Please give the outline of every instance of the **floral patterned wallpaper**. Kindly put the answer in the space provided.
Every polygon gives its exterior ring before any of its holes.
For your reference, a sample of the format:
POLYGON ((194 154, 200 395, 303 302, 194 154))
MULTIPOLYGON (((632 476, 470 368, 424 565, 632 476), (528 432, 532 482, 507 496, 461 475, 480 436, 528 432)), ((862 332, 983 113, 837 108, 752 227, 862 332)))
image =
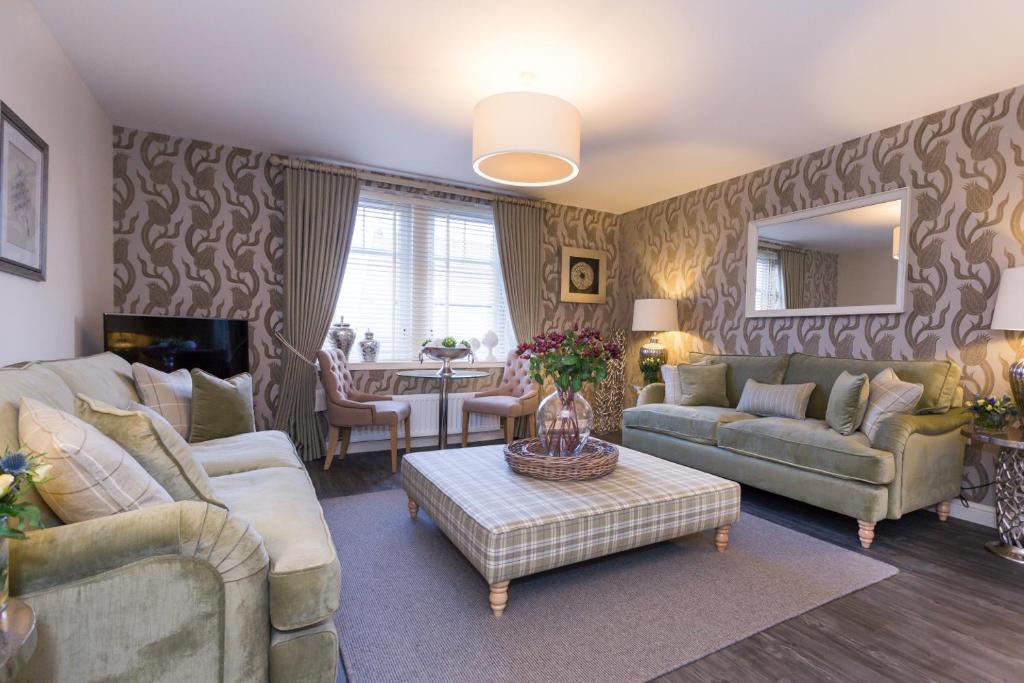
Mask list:
MULTIPOLYGON (((681 299, 682 332, 665 335, 672 359, 682 359, 690 349, 759 354, 781 354, 796 351, 841 357, 930 359, 947 357, 963 367, 965 393, 986 395, 1007 393, 1006 369, 1023 346, 1020 334, 988 329, 1001 270, 1021 263, 1024 244, 1024 87, 991 95, 619 216, 623 240, 619 268, 620 285, 631 297, 664 296, 681 299), (911 187, 909 292, 912 301, 906 314, 745 320, 743 313, 744 269, 743 237, 749 221, 900 187, 911 187)), ((964 485, 973 486, 992 480, 991 456, 969 450, 964 485)), ((970 499, 992 501, 990 489, 967 492, 970 499)), ((643 337, 633 334, 630 353, 634 355, 643 337)), ((628 369, 634 379, 639 373, 633 363, 628 369)))

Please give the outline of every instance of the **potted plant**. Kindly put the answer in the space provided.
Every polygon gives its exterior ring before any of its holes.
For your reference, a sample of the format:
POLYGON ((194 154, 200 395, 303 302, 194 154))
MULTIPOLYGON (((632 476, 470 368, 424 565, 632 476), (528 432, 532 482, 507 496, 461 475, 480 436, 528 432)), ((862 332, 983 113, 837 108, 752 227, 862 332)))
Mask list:
POLYGON ((18 451, 13 452, 7 451, 0 459, 0 614, 6 608, 9 595, 9 552, 8 543, 9 539, 22 540, 26 538, 25 529, 30 526, 37 528, 40 524, 40 514, 37 507, 24 501, 24 495, 30 486, 45 479, 52 466, 43 463, 40 456, 30 456, 18 451))
POLYGON ((541 402, 536 414, 538 436, 546 452, 553 456, 572 456, 578 454, 589 437, 593 420, 593 412, 588 402, 579 394, 585 384, 601 382, 607 375, 608 361, 621 357, 621 350, 616 343, 604 341, 599 329, 574 327, 563 332, 551 331, 534 337, 532 341, 518 345, 517 354, 530 360, 530 376, 543 386, 545 379, 550 379, 556 390, 541 402))
POLYGON ((974 429, 994 433, 1000 433, 1005 430, 1012 418, 1020 415, 1012 399, 1005 395, 998 399, 991 397, 978 397, 966 403, 965 407, 974 415, 974 429))

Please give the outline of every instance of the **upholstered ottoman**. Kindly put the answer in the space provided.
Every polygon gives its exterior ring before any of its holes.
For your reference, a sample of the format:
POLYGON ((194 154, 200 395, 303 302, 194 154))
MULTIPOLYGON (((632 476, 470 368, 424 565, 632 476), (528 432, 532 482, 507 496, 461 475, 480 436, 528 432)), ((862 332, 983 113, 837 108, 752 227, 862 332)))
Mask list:
POLYGON ((541 481, 513 473, 504 462, 502 445, 415 453, 405 457, 401 470, 402 485, 408 495, 408 509, 413 520, 422 506, 444 533, 484 577, 490 588, 490 605, 495 615, 501 615, 506 606, 509 581, 526 575, 714 528, 718 551, 725 551, 730 527, 740 516, 740 487, 736 483, 622 447, 618 467, 612 474, 596 480, 575 482, 541 481))

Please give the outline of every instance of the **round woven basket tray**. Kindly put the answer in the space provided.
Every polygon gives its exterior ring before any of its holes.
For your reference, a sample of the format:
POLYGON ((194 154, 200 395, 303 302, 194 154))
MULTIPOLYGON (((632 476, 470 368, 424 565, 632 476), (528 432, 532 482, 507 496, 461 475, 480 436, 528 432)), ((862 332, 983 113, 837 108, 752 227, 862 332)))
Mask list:
POLYGON ((590 437, 577 456, 551 456, 545 453, 539 438, 521 439, 504 447, 505 460, 514 472, 537 479, 563 481, 595 479, 611 473, 616 468, 618 457, 618 449, 610 443, 590 437))

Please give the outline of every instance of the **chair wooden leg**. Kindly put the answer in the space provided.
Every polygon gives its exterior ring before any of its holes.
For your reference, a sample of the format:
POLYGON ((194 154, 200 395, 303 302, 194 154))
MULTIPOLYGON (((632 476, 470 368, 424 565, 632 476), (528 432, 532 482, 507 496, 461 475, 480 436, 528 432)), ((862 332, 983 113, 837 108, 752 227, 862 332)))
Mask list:
POLYGON ((515 417, 504 417, 504 423, 505 439, 507 444, 511 444, 514 438, 515 424, 515 417))
POLYGON ((325 459, 324 470, 328 470, 332 464, 338 443, 339 433, 339 427, 332 425, 329 428, 326 455, 325 459))
POLYGON ((944 501, 937 504, 936 509, 939 521, 943 522, 947 521, 950 515, 950 509, 951 501, 944 501))
POLYGON ((408 455, 411 451, 411 415, 406 418, 404 422, 405 440, 405 451, 408 455))
POLYGON ((462 439, 461 444, 463 448, 467 447, 468 443, 468 434, 470 414, 468 411, 464 410, 462 412, 462 439))
POLYGON ((350 443, 352 428, 350 427, 340 427, 341 435, 341 447, 339 457, 339 459, 344 459, 347 453, 350 443))
POLYGON ((533 415, 524 416, 528 423, 528 433, 531 438, 535 438, 537 436, 536 427, 536 421, 533 415))
POLYGON ((870 549, 871 546, 875 537, 875 533, 874 531, 876 524, 875 522, 869 522, 858 520, 859 529, 858 534, 861 544, 864 549, 870 549))
POLYGON ((397 473, 398 467, 397 445, 398 439, 398 426, 397 420, 390 425, 390 443, 391 465, 391 470, 392 474, 397 473))

